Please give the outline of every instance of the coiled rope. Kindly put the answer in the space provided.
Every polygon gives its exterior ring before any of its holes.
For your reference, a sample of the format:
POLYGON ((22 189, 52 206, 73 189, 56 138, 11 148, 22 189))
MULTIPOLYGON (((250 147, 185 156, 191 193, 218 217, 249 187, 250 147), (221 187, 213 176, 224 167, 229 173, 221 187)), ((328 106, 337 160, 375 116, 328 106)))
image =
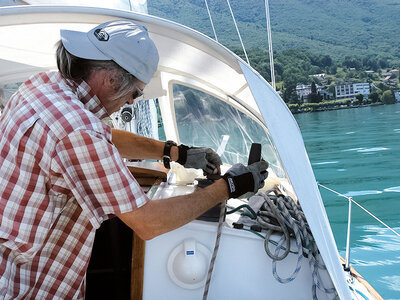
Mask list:
POLYGON ((326 268, 320 257, 319 252, 312 234, 300 205, 295 202, 291 197, 286 197, 274 189, 263 193, 258 193, 257 196, 262 196, 265 200, 257 216, 257 221, 267 233, 264 244, 265 250, 267 254, 273 261, 273 275, 276 280, 281 283, 287 283, 293 281, 296 277, 301 268, 301 262, 304 257, 308 258, 310 269, 312 273, 313 281, 312 291, 313 299, 317 299, 316 288, 326 293, 336 293, 335 288, 325 288, 318 271, 326 268), (290 248, 290 239, 292 235, 295 238, 298 251, 298 256, 296 268, 290 276, 286 278, 280 277, 277 272, 277 262, 282 260, 289 254, 290 248), (283 233, 273 254, 269 248, 270 238, 273 232, 278 232, 283 233), (279 255, 280 250, 284 250, 283 254, 279 255), (285 242, 286 246, 282 247, 285 242))
MULTIPOLYGON (((259 193, 255 196, 260 196, 265 198, 260 210, 256 213, 249 207, 247 208, 253 218, 255 218, 262 228, 267 231, 264 243, 264 247, 267 254, 273 261, 273 275, 276 280, 281 283, 288 283, 294 280, 301 269, 301 264, 303 257, 308 259, 313 280, 312 291, 313 299, 317 300, 317 288, 325 293, 337 295, 335 288, 325 288, 319 272, 319 270, 327 270, 320 256, 319 252, 312 234, 300 205, 295 202, 291 197, 286 197, 278 192, 275 188, 264 193, 259 193), (286 258, 289 253, 295 253, 290 250, 290 241, 291 237, 295 237, 298 257, 296 267, 292 274, 288 278, 283 278, 278 275, 277 268, 277 262, 286 258), (270 238, 275 231, 283 234, 277 243, 270 238), (273 254, 269 248, 269 243, 277 245, 273 254), (279 254, 281 250, 285 250, 283 254, 279 254)), ((207 299, 213 270, 219 247, 223 221, 225 216, 225 201, 221 207, 215 245, 208 272, 203 295, 203 300, 207 299)), ((228 214, 238 210, 238 208, 226 213, 228 214)), ((264 237, 256 232, 251 231, 259 236, 264 237)))

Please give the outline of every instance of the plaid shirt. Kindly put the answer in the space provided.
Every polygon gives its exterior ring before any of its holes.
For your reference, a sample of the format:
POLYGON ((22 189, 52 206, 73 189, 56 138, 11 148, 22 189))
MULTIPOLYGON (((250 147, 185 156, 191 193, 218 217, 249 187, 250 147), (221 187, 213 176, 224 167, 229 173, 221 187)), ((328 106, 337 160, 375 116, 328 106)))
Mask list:
POLYGON ((95 230, 111 215, 129 212, 145 204, 147 199, 140 187, 124 164, 117 150, 111 141, 111 129, 100 120, 107 114, 97 97, 90 94, 90 88, 84 81, 79 84, 62 78, 58 72, 49 72, 36 75, 22 85, 9 101, 0 120, 0 299, 84 299, 85 276, 94 240, 95 230))

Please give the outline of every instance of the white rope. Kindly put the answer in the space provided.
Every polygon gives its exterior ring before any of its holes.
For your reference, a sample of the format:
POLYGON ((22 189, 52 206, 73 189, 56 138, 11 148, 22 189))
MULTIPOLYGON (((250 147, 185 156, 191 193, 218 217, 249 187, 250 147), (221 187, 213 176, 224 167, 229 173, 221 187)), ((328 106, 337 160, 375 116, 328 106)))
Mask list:
POLYGON ((350 200, 375 219, 396 235, 400 238, 400 234, 385 223, 362 206, 353 199, 354 198, 348 197, 323 185, 318 183, 318 185, 332 192, 349 200, 350 200))
POLYGON ((250 65, 249 59, 248 58, 247 53, 244 46, 239 30, 237 24, 231 7, 230 2, 231 1, 227 0, 227 3, 229 7, 232 18, 234 22, 235 27, 239 37, 241 44, 243 50, 248 64, 250 65))
POLYGON ((276 90, 275 78, 274 65, 274 61, 272 45, 271 29, 270 20, 269 8, 269 4, 268 0, 265 0, 265 9, 266 13, 267 29, 268 42, 269 52, 270 66, 271 78, 271 83, 274 90, 276 90))
POLYGON ((207 0, 205 0, 205 2, 206 8, 208 13, 212 28, 214 35, 216 41, 218 42, 218 40, 217 36, 213 22, 210 11, 208 5, 207 0))

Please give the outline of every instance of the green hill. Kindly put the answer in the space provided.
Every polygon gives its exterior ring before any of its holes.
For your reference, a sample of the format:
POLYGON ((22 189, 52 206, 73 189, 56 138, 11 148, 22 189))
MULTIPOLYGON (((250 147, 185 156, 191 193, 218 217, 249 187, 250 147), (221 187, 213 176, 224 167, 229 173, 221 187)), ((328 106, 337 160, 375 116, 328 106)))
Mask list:
MULTIPOLYGON (((273 49, 279 51, 290 49, 303 49, 318 55, 330 55, 333 59, 342 60, 346 56, 374 56, 400 62, 400 0, 270 0, 270 9, 273 49)), ((204 0, 148 0, 149 13, 184 24, 213 38, 212 31, 204 0)), ((267 49, 267 39, 264 0, 231 0, 231 5, 246 48, 253 48, 258 47, 267 49)), ((231 48, 241 46, 227 4, 226 0, 207 0, 215 26, 218 38, 221 43, 231 48)))

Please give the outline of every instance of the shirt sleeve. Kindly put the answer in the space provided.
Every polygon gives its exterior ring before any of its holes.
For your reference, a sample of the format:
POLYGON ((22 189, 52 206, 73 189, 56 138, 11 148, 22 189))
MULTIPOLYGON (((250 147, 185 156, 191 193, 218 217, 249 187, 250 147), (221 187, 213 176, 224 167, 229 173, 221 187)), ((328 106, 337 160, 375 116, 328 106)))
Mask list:
POLYGON ((115 146, 103 136, 96 132, 81 130, 77 130, 60 140, 56 147, 56 151, 54 159, 55 164, 62 174, 73 195, 82 209, 88 216, 91 223, 96 228, 111 214, 119 214, 132 211, 145 204, 148 199, 137 182, 123 162, 115 146))

